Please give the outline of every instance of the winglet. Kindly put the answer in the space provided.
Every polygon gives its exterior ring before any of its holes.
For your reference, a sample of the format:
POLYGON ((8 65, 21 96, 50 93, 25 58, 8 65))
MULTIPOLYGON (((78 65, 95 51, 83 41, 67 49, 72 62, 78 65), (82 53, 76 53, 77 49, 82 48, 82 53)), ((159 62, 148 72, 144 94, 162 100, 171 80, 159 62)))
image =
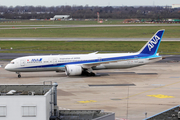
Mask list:
POLYGON ((156 54, 160 44, 163 34, 165 30, 160 30, 156 32, 153 36, 143 47, 139 52, 141 54, 149 54, 153 55, 156 54))

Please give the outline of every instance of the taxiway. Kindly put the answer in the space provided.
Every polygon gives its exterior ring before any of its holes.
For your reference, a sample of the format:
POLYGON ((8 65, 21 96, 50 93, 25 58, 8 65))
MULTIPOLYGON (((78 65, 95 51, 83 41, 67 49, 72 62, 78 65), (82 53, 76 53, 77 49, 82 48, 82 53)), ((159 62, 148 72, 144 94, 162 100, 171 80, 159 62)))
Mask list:
POLYGON ((179 105, 180 93, 179 95, 180 85, 180 77, 179 73, 180 69, 179 62, 179 56, 175 56, 173 60, 170 58, 164 60, 160 62, 134 68, 127 69, 107 70, 95 71, 98 75, 94 77, 84 77, 80 76, 68 77, 63 73, 49 72, 44 72, 22 73, 22 78, 18 79, 16 74, 11 72, 5 71, 3 67, 9 62, 5 61, 0 61, 1 68, 0 69, 0 84, 21 84, 41 84, 45 81, 50 81, 59 83, 58 90, 58 106, 60 106, 60 109, 101 109, 107 111, 111 111, 115 112, 117 120, 121 118, 132 120, 139 120, 145 118, 145 113, 147 113, 147 117, 151 116, 174 106, 179 105))

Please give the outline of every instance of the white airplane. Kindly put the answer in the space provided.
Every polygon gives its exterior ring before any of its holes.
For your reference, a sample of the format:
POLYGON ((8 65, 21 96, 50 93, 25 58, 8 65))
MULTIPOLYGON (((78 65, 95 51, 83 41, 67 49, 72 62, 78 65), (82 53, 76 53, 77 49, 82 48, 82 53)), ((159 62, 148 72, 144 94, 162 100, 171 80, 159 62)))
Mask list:
POLYGON ((157 53, 163 34, 165 30, 158 30, 153 36, 144 46, 139 52, 133 53, 121 53, 97 54, 97 52, 92 53, 88 54, 84 54, 64 55, 56 55, 36 56, 30 56, 20 57, 13 60, 8 64, 5 66, 5 70, 6 70, 17 73, 19 78, 21 77, 21 72, 31 72, 48 71, 65 72, 67 76, 80 75, 94 76, 95 75, 92 71, 92 70, 111 69, 121 69, 139 66, 154 62, 161 60, 162 60, 162 56, 161 56, 157 53))

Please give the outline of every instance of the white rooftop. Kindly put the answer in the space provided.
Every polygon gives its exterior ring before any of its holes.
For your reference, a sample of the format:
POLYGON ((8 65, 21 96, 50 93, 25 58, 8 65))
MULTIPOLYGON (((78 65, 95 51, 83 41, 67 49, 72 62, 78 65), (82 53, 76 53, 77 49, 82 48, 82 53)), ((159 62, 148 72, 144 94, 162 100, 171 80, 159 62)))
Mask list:
POLYGON ((31 94, 36 95, 45 95, 52 87, 52 85, 0 85, 0 96, 11 95, 33 95, 31 94))

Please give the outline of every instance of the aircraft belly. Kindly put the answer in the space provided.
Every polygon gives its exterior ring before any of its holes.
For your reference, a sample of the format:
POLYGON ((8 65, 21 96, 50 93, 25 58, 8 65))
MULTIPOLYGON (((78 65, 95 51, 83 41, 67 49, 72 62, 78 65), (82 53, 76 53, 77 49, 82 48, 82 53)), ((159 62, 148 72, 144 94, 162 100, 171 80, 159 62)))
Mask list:
POLYGON ((114 62, 116 63, 102 64, 98 66, 92 68, 95 70, 106 69, 122 69, 134 67, 143 65, 148 62, 144 60, 128 60, 129 61, 114 62))
POLYGON ((20 72, 33 72, 38 70, 35 68, 23 68, 21 69, 16 69, 13 71, 20 72))
POLYGON ((58 67, 41 67, 37 68, 37 71, 57 71, 58 69, 58 67))
POLYGON ((120 62, 107 64, 104 65, 106 69, 118 69, 129 68, 130 66, 127 61, 122 61, 124 62, 120 62))
POLYGON ((106 64, 102 64, 98 66, 92 68, 95 70, 106 69, 115 69, 128 68, 129 66, 128 62, 127 61, 124 61, 120 62, 112 63, 106 64))
POLYGON ((20 72, 34 72, 47 71, 55 71, 59 70, 55 67, 46 67, 48 68, 44 67, 38 67, 34 68, 25 68, 15 69, 11 71, 20 72))

